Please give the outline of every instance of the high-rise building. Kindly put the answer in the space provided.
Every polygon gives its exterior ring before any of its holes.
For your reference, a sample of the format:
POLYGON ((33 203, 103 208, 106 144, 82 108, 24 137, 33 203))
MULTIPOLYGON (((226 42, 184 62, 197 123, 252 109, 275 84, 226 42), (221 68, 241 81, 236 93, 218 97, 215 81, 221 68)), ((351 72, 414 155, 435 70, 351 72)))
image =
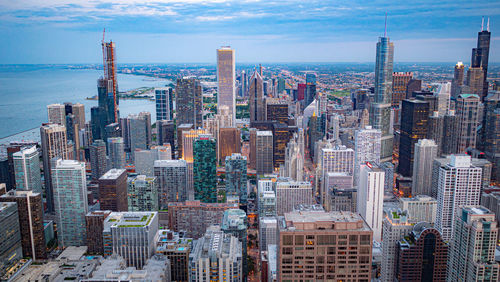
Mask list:
POLYGON ((448 255, 448 244, 441 238, 441 234, 429 223, 423 222, 414 226, 412 231, 398 243, 398 253, 396 275, 397 281, 445 281, 447 275, 446 271, 448 255))
POLYGON ((52 123, 57 124, 64 126, 66 126, 66 115, 65 106, 62 104, 49 104, 51 105, 47 105, 48 121, 48 123, 52 123))
POLYGON ((356 186, 359 181, 359 172, 360 166, 368 161, 376 163, 380 163, 381 134, 381 130, 373 129, 369 126, 364 129, 357 130, 355 133, 355 146, 354 153, 355 151, 354 172, 354 182, 356 186))
POLYGON ((481 97, 483 92, 484 74, 484 70, 480 67, 469 67, 468 71, 467 69, 466 85, 462 87, 462 94, 464 93, 475 94, 481 97))
POLYGON ((242 258, 246 258, 242 260, 242 276, 243 274, 242 280, 245 281, 247 280, 248 270, 247 247, 247 226, 248 222, 246 212, 240 209, 229 209, 224 212, 221 229, 225 234, 230 234, 237 238, 240 242, 242 246, 242 258))
POLYGON ((210 225, 214 225, 221 224, 223 216, 225 210, 238 208, 237 204, 223 203, 205 203, 198 201, 188 201, 184 202, 172 202, 168 204, 169 229, 177 232, 181 231, 185 231, 187 236, 197 239, 202 236, 210 225))
POLYGON ((75 124, 78 124, 78 128, 81 129, 85 128, 86 119, 85 118, 85 109, 84 105, 80 103, 76 103, 71 105, 71 112, 75 117, 75 124))
POLYGON ((265 103, 263 85, 263 81, 262 77, 256 69, 250 79, 249 86, 249 103, 250 119, 251 123, 257 121, 261 121, 265 120, 265 113, 264 111, 265 107, 265 103))
POLYGON ((321 156, 321 168, 323 171, 323 177, 329 172, 344 172, 353 175, 354 171, 354 150, 341 145, 342 146, 338 146, 327 148, 323 148, 321 156))
POLYGON ((0 234, 0 239, 2 243, 0 246, 0 277, 3 277, 10 268, 21 259, 23 258, 21 238, 17 204, 13 202, 7 202, 3 203, 0 203, 0 226, 2 226, 0 234))
POLYGON ((220 230, 220 226, 212 226, 206 230, 206 232, 204 236, 194 242, 192 251, 189 256, 189 281, 243 281, 243 267, 242 247, 238 239, 230 234, 226 234, 220 230))
POLYGON ((142 149, 144 150, 149 149, 152 144, 151 114, 148 112, 142 112, 138 114, 131 114, 127 117, 128 123, 128 134, 130 141, 130 151, 133 152, 137 149, 142 149))
POLYGON ((113 138, 108 138, 108 153, 110 162, 110 166, 109 168, 121 169, 125 168, 126 161, 125 160, 125 146, 124 141, 122 137, 115 137, 113 138))
POLYGON ((401 124, 399 148, 399 162, 398 169, 399 173, 406 177, 411 177, 413 173, 413 166, 415 145, 419 139, 424 139, 427 135, 427 125, 429 113, 429 103, 419 100, 412 100, 406 99, 402 101, 402 109, 401 124))
POLYGON ((108 210, 115 211, 119 212, 128 210, 127 187, 127 171, 124 169, 111 169, 108 171, 99 178, 99 194, 100 210, 108 210))
POLYGON ((235 126, 236 124, 235 120, 236 118, 235 83, 235 50, 228 46, 224 46, 217 50, 217 80, 218 84, 217 93, 217 109, 225 108, 228 109, 232 117, 232 122, 231 126, 235 126))
POLYGON ((128 267, 132 266, 141 269, 146 263, 155 253, 155 238, 158 231, 158 212, 135 212, 111 213, 105 220, 105 226, 104 233, 110 233, 112 239, 111 244, 113 254, 116 254, 124 258, 128 267))
POLYGON ((304 151, 305 149, 304 130, 300 127, 297 132, 293 134, 292 139, 288 143, 286 147, 285 156, 285 161, 282 168, 280 166, 280 173, 282 173, 284 177, 289 177, 296 181, 304 181, 304 151))
POLYGON ((188 200, 188 185, 187 164, 185 160, 159 160, 154 162, 154 174, 158 183, 158 194, 159 208, 163 209, 167 208, 169 202, 182 202, 188 200))
POLYGON ((44 176, 45 186, 45 195, 47 202, 47 208, 49 212, 54 212, 54 206, 53 187, 51 173, 51 162, 53 158, 72 159, 72 148, 68 146, 65 127, 57 124, 45 124, 40 127, 41 146, 43 159, 44 176))
POLYGON ((367 162, 360 166, 360 178, 357 197, 358 201, 357 205, 359 214, 362 216, 373 231, 374 240, 380 242, 382 239, 383 202, 384 194, 384 190, 385 172, 377 165, 373 163, 367 162))
POLYGON ((390 39, 384 35, 384 37, 380 37, 377 46, 375 72, 375 91, 373 103, 371 104, 370 111, 370 125, 375 129, 380 130, 382 134, 381 141, 381 148, 380 157, 382 162, 392 160, 393 148, 393 136, 391 124, 392 82, 394 46, 390 39))
POLYGON ((166 229, 162 229, 158 231, 156 246, 156 253, 164 255, 170 260, 171 268, 171 281, 189 281, 189 255, 191 251, 193 239, 185 236, 185 232, 176 232, 166 229))
POLYGON ((482 184, 482 169, 472 165, 470 156, 464 155, 452 155, 449 163, 439 166, 437 176, 433 181, 433 189, 437 191, 437 197, 438 205, 437 210, 436 227, 441 233, 444 240, 449 241, 453 235, 452 231, 455 223, 454 218, 459 206, 472 205, 478 205, 480 201, 480 195, 482 184))
POLYGON ((493 164, 492 179, 497 181, 500 180, 500 104, 500 91, 495 91, 485 98, 484 103, 484 113, 482 123, 481 134, 477 141, 477 146, 479 150, 484 151, 486 158, 493 164))
POLYGON ((237 153, 227 156, 225 160, 226 186, 226 195, 234 195, 239 197, 239 202, 245 205, 247 204, 248 191, 247 190, 247 158, 238 153, 237 153))
POLYGON ((413 93, 422 90, 422 80, 418 79, 411 79, 408 83, 406 97, 406 99, 409 99, 413 97, 413 93))
POLYGON ((443 139, 441 149, 441 155, 457 154, 457 143, 459 138, 457 138, 458 128, 459 123, 458 122, 458 117, 455 113, 455 111, 449 111, 449 113, 443 117, 443 139))
POLYGON ((413 77, 413 73, 411 72, 394 72, 392 78, 393 79, 392 84, 392 107, 399 107, 402 100, 406 99, 406 95, 408 83, 413 77))
POLYGON ((88 200, 85 167, 85 163, 72 160, 64 160, 58 159, 52 169, 54 204, 57 224, 59 247, 76 246, 84 246, 86 243, 86 225, 85 216, 88 212, 88 200))
POLYGON ((271 173, 274 171, 273 160, 273 136, 272 131, 256 131, 256 165, 257 175, 261 175, 271 173))
POLYGON ((39 154, 35 146, 27 148, 23 149, 20 151, 13 154, 14 168, 14 172, 16 183, 16 189, 18 190, 33 191, 38 193, 42 193, 41 174, 40 169, 39 154))
POLYGON ((412 195, 426 195, 431 196, 432 194, 431 186, 432 182, 432 168, 433 160, 437 157, 437 153, 438 147, 433 140, 425 139, 419 139, 417 143, 415 143, 414 154, 413 172, 412 191, 412 195))
POLYGON ((463 206, 457 209, 454 219, 453 234, 449 249, 449 256, 447 268, 448 274, 447 281, 498 281, 500 278, 500 265, 495 259, 495 251, 498 234, 498 228, 494 213, 483 207, 477 205, 475 206, 463 206))
POLYGON ((456 99, 461 93, 461 89, 463 85, 464 79, 464 71, 465 67, 463 63, 461 62, 457 62, 454 69, 454 76, 452 80, 451 93, 452 97, 456 99))
POLYGON ((241 153, 241 146, 240 129, 233 127, 227 128, 220 128, 216 139, 217 143, 217 158, 219 162, 223 162, 226 158, 226 157, 230 156, 235 153, 241 153))
POLYGON ((255 128, 250 128, 249 131, 249 168, 252 169, 256 169, 256 160, 257 152, 256 148, 257 132, 258 130, 255 128))
POLYGON ((158 192, 157 177, 150 177, 143 175, 137 175, 127 179, 128 193, 128 211, 158 211, 159 209, 158 192))
POLYGON ((276 121, 278 122, 287 124, 288 123, 289 115, 289 108, 288 101, 282 100, 275 98, 266 98, 265 100, 265 104, 266 120, 269 121, 276 121))
POLYGON ((86 229, 87 237, 86 239, 87 253, 92 254, 97 254, 104 255, 104 245, 103 238, 104 222, 106 218, 110 215, 111 211, 92 211, 85 215, 86 221, 86 229))
POLYGON ((97 180, 108 171, 106 153, 106 143, 102 140, 99 139, 94 141, 90 148, 90 154, 91 172, 91 176, 93 180, 97 180))
POLYGON ((173 120, 173 91, 171 87, 167 87, 165 88, 155 88, 156 115, 156 121, 165 120, 173 120))
POLYGON ((398 207, 401 211, 405 211, 410 221, 415 223, 422 222, 427 222, 433 224, 436 222, 437 212, 437 201, 436 199, 426 195, 419 195, 409 198, 399 198, 399 202, 398 207))
POLYGON ((193 183, 195 198, 197 200, 201 200, 202 202, 213 203, 217 202, 217 191, 216 154, 216 141, 210 134, 201 134, 193 141, 193 183))
POLYGON ((193 124, 195 128, 201 127, 203 119, 202 112, 203 103, 202 102, 202 87, 199 80, 194 78, 183 78, 181 79, 177 79, 176 94, 176 106, 177 124, 193 124))
POLYGON ((476 140, 478 123, 478 115, 479 109, 480 99, 478 95, 468 94, 461 94, 458 98, 455 105, 456 113, 458 120, 458 130, 455 134, 456 138, 458 139, 457 150, 458 153, 465 153, 467 148, 471 147, 475 148, 476 144, 476 140))
POLYGON ((11 190, 5 194, 0 196, 0 202, 12 202, 17 203, 20 230, 21 234, 22 252, 24 257, 30 257, 34 260, 40 260, 47 259, 47 255, 44 232, 43 211, 43 205, 41 193, 35 193, 32 191, 11 190))
POLYGON ((482 93, 477 93, 481 98, 482 102, 488 94, 488 90, 489 86, 487 80, 487 76, 489 56, 490 40, 491 34, 489 30, 489 17, 486 29, 484 27, 484 21, 480 32, 478 32, 477 48, 472 48, 471 68, 481 68, 483 71, 483 89, 482 93))
POLYGON ((290 179, 284 179, 276 182, 276 211, 278 216, 281 216, 285 214, 294 210, 301 205, 313 205, 314 203, 312 186, 310 182, 297 182, 290 179))
POLYGON ((362 218, 357 213, 345 212, 303 211, 299 210, 285 214, 284 218, 278 219, 279 231, 279 244, 277 253, 278 275, 278 281, 287 281, 296 279, 314 281, 336 281, 352 279, 358 281, 370 281, 371 277, 372 255, 372 231, 362 218), (300 249, 305 247, 305 251, 300 249))
POLYGON ((108 100, 106 104, 108 109, 110 118, 108 120, 107 124, 119 121, 119 111, 118 107, 119 103, 119 98, 117 81, 116 66, 116 51, 114 42, 110 41, 111 42, 102 42, 103 54, 103 59, 104 63, 103 67, 104 71, 104 77, 100 79, 104 80, 106 93, 109 101, 108 100))
POLYGON ((268 245, 277 245, 278 222, 276 217, 262 217, 262 215, 259 219, 259 248, 260 252, 268 250, 268 245))
POLYGON ((174 154, 175 150, 175 126, 173 122, 174 121, 157 120, 156 124, 157 132, 157 137, 158 145, 164 145, 169 144, 172 149, 172 154, 174 154))
POLYGON ((428 118, 428 126, 427 135, 426 139, 429 139, 434 141, 437 146, 436 155, 437 156, 441 156, 442 148, 444 140, 444 117, 446 113, 442 115, 437 111, 434 111, 428 118))

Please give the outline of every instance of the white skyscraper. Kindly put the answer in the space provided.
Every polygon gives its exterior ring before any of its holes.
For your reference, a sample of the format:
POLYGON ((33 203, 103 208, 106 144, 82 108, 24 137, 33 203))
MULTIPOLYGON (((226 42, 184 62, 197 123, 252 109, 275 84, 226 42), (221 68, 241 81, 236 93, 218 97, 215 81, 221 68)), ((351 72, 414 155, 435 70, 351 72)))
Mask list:
POLYGON ((42 193, 41 174, 40 169, 39 154, 35 146, 32 147, 24 149, 13 154, 14 172, 15 173, 16 189, 19 190, 32 191, 38 193, 42 193))
POLYGON ((188 200, 188 171, 186 160, 158 160, 154 162, 154 175, 157 179, 159 192, 159 207, 162 209, 167 208, 169 202, 182 202, 188 200))
POLYGON ((437 212, 437 203, 436 199, 426 195, 419 195, 409 198, 399 198, 399 209, 403 211, 407 211, 409 220, 415 223, 422 222, 426 222, 434 224, 436 220, 437 212))
POLYGON ((66 126, 66 118, 65 105, 61 104, 51 104, 47 106, 48 122, 61 125, 66 126))
POLYGON ((414 195, 426 195, 431 196, 432 194, 431 183, 432 185, 432 170, 433 162, 437 155, 438 147, 434 141, 429 139, 420 139, 415 145, 414 157, 413 170, 412 193, 414 195))
POLYGON ((232 122, 231 126, 235 126, 236 111, 235 104, 235 51, 228 46, 224 46, 217 50, 217 74, 218 90, 217 97, 218 99, 217 104, 218 112, 222 108, 228 109, 232 116, 232 122))
POLYGON ((450 163, 440 166, 437 178, 432 185, 436 186, 438 206, 437 210, 436 229, 440 231, 444 240, 447 241, 451 240, 453 236, 452 233, 456 212, 460 206, 473 205, 479 205, 480 201, 480 196, 482 184, 482 168, 473 166, 471 162, 471 157, 467 155, 452 155, 450 163))
POLYGON ((361 166, 360 178, 357 197, 358 201, 357 205, 358 209, 358 213, 362 216, 373 231, 374 240, 381 242, 383 211, 384 183, 386 173, 375 164, 367 162, 361 166))
POLYGON ((312 191, 312 186, 310 182, 296 182, 291 180, 287 181, 278 181, 276 184, 276 208, 278 216, 283 216, 284 214, 292 211, 300 205, 313 205, 314 203, 312 191))
POLYGON ((54 204, 56 219, 59 245, 60 247, 75 246, 86 246, 86 220, 85 216, 88 211, 88 205, 85 163, 72 160, 66 160, 58 159, 52 169, 52 177, 54 204))
POLYGON ((259 220, 259 245, 260 251, 267 251, 268 249, 268 245, 273 245, 277 244, 278 223, 276 217, 260 217, 259 220))
POLYGON ((355 133, 355 145, 354 178, 354 182, 356 186, 359 182, 359 176, 360 166, 366 162, 373 162, 379 164, 380 162, 381 140, 382 135, 381 131, 376 129, 372 129, 371 126, 367 126, 365 129, 357 130, 355 133))

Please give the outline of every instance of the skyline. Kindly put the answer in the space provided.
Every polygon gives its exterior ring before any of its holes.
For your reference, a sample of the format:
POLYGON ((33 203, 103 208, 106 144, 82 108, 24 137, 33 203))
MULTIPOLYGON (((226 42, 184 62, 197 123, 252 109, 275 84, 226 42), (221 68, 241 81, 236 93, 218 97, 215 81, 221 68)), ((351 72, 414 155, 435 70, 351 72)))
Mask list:
MULTIPOLYGON (((216 61, 214 49, 228 45, 236 50, 236 62, 373 62, 375 53, 374 46, 384 31, 384 15, 388 13, 387 34, 395 44, 395 62, 451 62, 462 61, 467 64, 470 60, 470 49, 474 47, 477 34, 481 27, 481 17, 490 18, 490 29, 493 34, 490 48, 495 51, 499 37, 495 35, 500 26, 500 3, 476 3, 447 1, 437 4, 422 0, 408 4, 375 1, 370 3, 338 1, 331 3, 312 1, 305 3, 296 0, 263 2, 258 1, 192 0, 185 1, 163 0, 152 2, 135 1, 101 0, 91 2, 80 0, 52 0, 41 3, 31 0, 13 2, 0 1, 0 35, 7 40, 0 48, 0 64, 18 64, 25 63, 56 64, 99 63, 102 31, 106 27, 106 39, 116 42, 118 49, 118 61, 124 63, 203 63, 216 61)), ((500 57, 493 51, 490 62, 500 62, 500 57)))

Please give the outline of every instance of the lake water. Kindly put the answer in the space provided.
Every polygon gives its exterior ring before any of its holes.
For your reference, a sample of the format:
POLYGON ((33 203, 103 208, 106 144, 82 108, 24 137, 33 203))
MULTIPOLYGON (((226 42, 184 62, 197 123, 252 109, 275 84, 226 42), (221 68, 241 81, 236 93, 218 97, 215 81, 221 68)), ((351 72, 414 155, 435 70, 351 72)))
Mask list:
MULTIPOLYGON (((102 75, 102 71, 93 70, 68 69, 63 67, 26 65, 8 66, 0 66, 0 138, 23 132, 36 127, 47 121, 47 113, 46 108, 48 104, 69 102, 85 104, 86 118, 90 120, 90 108, 97 105, 97 100, 84 100, 97 94, 97 79, 102 75)), ((124 74, 118 74, 118 84, 120 92, 142 87, 163 87, 171 81, 161 79, 152 81, 150 77, 124 74)), ((138 113, 142 111, 150 111, 153 122, 155 118, 155 102, 148 100, 126 100, 120 99, 120 116, 125 116, 131 113, 138 113)))

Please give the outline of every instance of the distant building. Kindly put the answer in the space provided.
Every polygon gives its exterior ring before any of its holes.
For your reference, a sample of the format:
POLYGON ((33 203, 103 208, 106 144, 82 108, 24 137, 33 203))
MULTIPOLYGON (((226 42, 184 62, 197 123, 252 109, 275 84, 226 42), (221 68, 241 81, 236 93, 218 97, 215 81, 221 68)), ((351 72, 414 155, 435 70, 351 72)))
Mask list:
POLYGON ((137 149, 148 150, 152 144, 151 114, 148 112, 142 112, 138 114, 131 114, 127 117, 128 125, 128 134, 130 141, 130 151, 133 152, 137 149))
POLYGON ((235 68, 235 50, 228 46, 223 46, 217 50, 217 85, 218 83, 217 92, 217 109, 225 108, 228 109, 232 117, 232 126, 236 125, 235 118, 236 120, 236 102, 235 98, 236 93, 235 84, 236 77, 235 68))
POLYGON ((125 169, 111 169, 99 178, 99 194, 100 210, 108 210, 120 212, 121 211, 128 211, 127 186, 127 173, 125 169))
POLYGON ((106 143, 102 140, 99 139, 94 141, 90 147, 90 154, 91 172, 91 176, 93 180, 97 180, 108 171, 107 165, 106 152, 106 143))
POLYGON ((230 127, 228 128, 220 128, 218 133, 217 140, 217 157, 218 161, 222 163, 225 161, 226 157, 230 156, 235 153, 241 153, 241 134, 239 129, 235 127, 230 127))
POLYGON ((176 111, 177 123, 178 125, 187 124, 193 124, 195 128, 201 127, 203 119, 202 114, 203 103, 202 100, 202 88, 201 84, 199 80, 194 78, 177 78, 176 93, 176 111))
POLYGON ((279 242, 277 241, 278 227, 278 222, 276 217, 259 217, 259 248, 260 252, 268 250, 268 245, 275 245, 279 242))
POLYGON ((14 169, 16 184, 16 189, 18 190, 33 191, 39 193, 43 192, 42 191, 41 174, 40 169, 39 154, 35 146, 24 149, 20 151, 13 154, 14 169))
POLYGON ((249 87, 249 92, 248 90, 249 97, 249 101, 250 121, 252 122, 265 120, 265 107, 264 88, 263 79, 260 73, 256 69, 250 78, 249 87))
POLYGON ((470 147, 475 148, 476 144, 477 128, 478 124, 478 116, 480 99, 478 95, 466 94, 461 94, 457 99, 455 106, 456 112, 458 119, 458 130, 455 135, 458 140, 457 149, 457 153, 465 153, 466 149, 470 147))
POLYGON ((62 104, 51 104, 47 106, 48 122, 51 123, 58 124, 64 126, 66 126, 66 115, 65 106, 62 104))
POLYGON ((164 88, 155 88, 155 92, 156 114, 156 121, 165 120, 173 120, 173 90, 169 86, 164 88))
POLYGON ((158 120, 156 121, 157 135, 157 141, 159 145, 161 145, 170 144, 170 145, 172 149, 172 153, 174 153, 175 145, 175 127, 173 121, 158 120))
POLYGON ((110 163, 110 170, 111 168, 120 169, 124 169, 126 164, 125 157, 125 146, 124 141, 122 137, 115 137, 113 138, 108 138, 107 144, 108 146, 108 152, 110 163))
POLYGON ((360 129, 355 132, 355 146, 354 153, 355 151, 354 178, 354 183, 356 186, 359 182, 359 176, 360 166, 366 162, 380 163, 380 157, 381 131, 370 127, 366 127, 365 129, 360 129))
POLYGON ((452 80, 451 93, 452 97, 456 99, 461 93, 461 89, 463 85, 464 79, 464 71, 465 65, 461 62, 459 62, 455 65, 454 70, 454 75, 452 80))
POLYGON ((394 72, 392 76, 393 81, 392 82, 392 107, 400 107, 400 104, 402 100, 406 99, 406 94, 409 81, 413 78, 413 73, 411 72, 394 72))
POLYGON ((128 211, 158 211, 159 207, 158 194, 159 194, 157 181, 157 177, 150 177, 143 175, 136 175, 138 176, 131 177, 127 179, 128 193, 128 211))

